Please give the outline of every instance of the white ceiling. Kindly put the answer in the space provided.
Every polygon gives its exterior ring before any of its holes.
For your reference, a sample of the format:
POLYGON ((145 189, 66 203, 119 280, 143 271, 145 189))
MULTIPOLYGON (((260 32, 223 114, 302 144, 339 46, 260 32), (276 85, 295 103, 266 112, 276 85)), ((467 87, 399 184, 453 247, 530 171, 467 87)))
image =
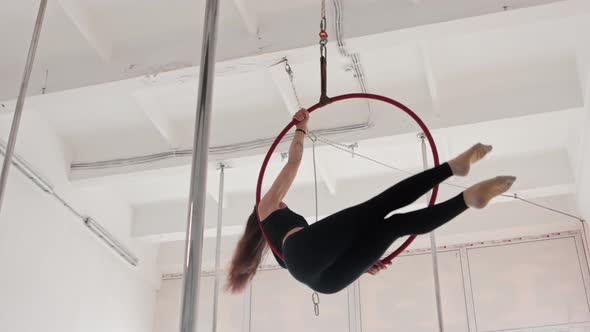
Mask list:
MULTIPOLYGON (((31 94, 39 94, 43 85, 45 73, 49 69, 48 91, 55 91, 128 78, 197 64, 199 60, 203 7, 204 1, 94 1, 58 0, 49 3, 35 69, 31 84, 31 94)), ((319 3, 315 1, 250 1, 236 0, 221 2, 220 27, 218 58, 222 60, 236 59, 307 46, 316 45, 319 13, 319 3), (256 26, 251 33, 247 26, 256 26)), ((504 3, 512 11, 531 6, 556 3, 558 7, 550 9, 554 14, 536 16, 572 15, 567 4, 549 0, 505 1, 489 0, 474 2, 468 0, 438 1, 341 1, 343 10, 343 26, 345 37, 350 38, 462 19, 503 11, 504 3)), ((5 78, 0 84, 0 101, 16 97, 17 89, 11 82, 19 80, 39 1, 23 0, 3 4, 0 14, 0 39, 5 46, 0 70, 5 78)), ((331 1, 327 1, 329 15, 333 13, 331 1)), ((334 36, 332 24, 334 20, 330 16, 330 33, 334 36)))
MULTIPOLYGON (((496 30, 472 37, 450 37, 434 42, 409 43, 359 53, 370 92, 391 96, 412 108, 433 128, 578 107, 582 104, 575 54, 574 24, 555 23, 536 29, 519 27, 508 31, 496 30)), ((50 94, 32 98, 27 106, 43 114, 70 144, 76 162, 104 160, 160 152, 174 148, 191 147, 196 98, 195 69, 186 69, 161 74, 152 79, 143 77, 50 94)), ((225 74, 217 77, 215 94, 211 144, 216 146, 275 136, 279 126, 288 122, 289 115, 269 71, 264 69, 234 74, 225 74), (240 130, 247 122, 249 130, 240 130)), ((364 122, 369 115, 363 102, 346 102, 338 106, 338 117, 327 111, 318 112, 314 117, 315 128, 327 128, 364 122)), ((308 62, 292 64, 297 92, 303 106, 315 103, 319 89, 317 64, 314 58, 308 62)), ((331 54, 329 84, 331 95, 359 90, 354 77, 344 69, 348 61, 334 50, 331 54)), ((396 134, 414 130, 408 119, 373 102, 373 123, 380 134, 396 134)))
MULTIPOLYGON (((520 177, 516 190, 532 198, 545 199, 567 208, 574 190, 584 104, 580 73, 580 48, 590 37, 590 4, 585 1, 507 1, 507 12, 499 1, 350 1, 341 1, 346 51, 359 57, 368 91, 389 96, 411 107, 433 131, 443 161, 479 140, 495 144, 494 155, 466 184, 504 171, 520 177)), ((50 2, 25 112, 38 114, 61 139, 73 165, 190 149, 192 142, 203 5, 202 1, 88 1, 62 0, 50 2), (39 95, 45 79, 45 70, 49 70, 47 94, 39 95)), ((284 96, 292 95, 289 80, 278 61, 287 57, 294 74, 294 87, 304 107, 316 103, 319 89, 317 35, 318 1, 234 1, 222 1, 217 72, 214 93, 211 145, 216 147, 275 137, 290 119, 290 107, 284 96)), ((178 240, 183 238, 190 160, 187 156, 129 166, 82 170, 66 168, 72 185, 82 190, 105 191, 135 209, 134 236, 146 242, 158 242, 162 248, 161 263, 168 273, 179 267, 178 240)), ((349 101, 329 106, 312 115, 311 126, 316 130, 369 123, 371 128, 328 136, 345 144, 356 142, 360 153, 413 172, 422 168, 416 125, 401 112, 376 102, 349 101)), ((396 181, 401 175, 320 144, 317 149, 321 216, 362 200, 396 181)), ((266 146, 243 151, 212 154, 207 189, 208 208, 207 227, 215 226, 218 183, 215 161, 229 162, 225 192, 226 237, 233 239, 254 204, 253 189, 266 146)), ((38 2, 26 0, 3 5, 0 15, 0 37, 5 48, 1 56, 0 115, 9 114, 13 107, 38 2)), ((360 91, 359 84, 351 68, 351 57, 342 55, 335 44, 332 1, 328 1, 331 42, 329 46, 329 91, 331 95, 360 91)), ((308 148, 302 169, 287 202, 312 218, 313 171, 308 148)), ((284 143, 273 157, 266 176, 267 183, 283 164, 279 154, 288 148, 284 143)), ((443 198, 456 192, 443 190, 443 198)))

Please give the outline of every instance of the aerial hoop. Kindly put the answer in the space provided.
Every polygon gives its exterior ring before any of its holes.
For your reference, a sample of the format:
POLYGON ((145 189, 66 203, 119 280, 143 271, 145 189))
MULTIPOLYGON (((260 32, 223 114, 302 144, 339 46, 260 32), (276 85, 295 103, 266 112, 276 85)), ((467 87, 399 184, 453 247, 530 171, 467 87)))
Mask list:
MULTIPOLYGON (((334 103, 339 101, 353 99, 368 99, 380 101, 394 106, 403 111, 413 119, 418 125, 428 141, 430 146, 435 167, 439 165, 439 158, 437 149, 432 135, 427 127, 421 119, 410 109, 401 103, 390 98, 374 94, 364 93, 352 93, 331 97, 329 103, 324 103, 321 101, 308 109, 309 114, 328 104, 334 103)), ((280 142, 290 129, 297 123, 293 119, 279 134, 269 149, 262 164, 258 178, 256 192, 256 212, 258 215, 258 205, 261 199, 261 195, 262 185, 266 169, 271 156, 280 142)), ((380 261, 387 264, 404 251, 414 240, 416 236, 412 235, 398 248, 392 253, 380 261)), ((260 221, 259 226, 264 238, 271 249, 279 258, 284 259, 278 251, 272 244, 263 230, 260 221)), ((438 186, 434 186, 431 197, 430 196, 429 207, 435 204, 438 192, 438 186)))

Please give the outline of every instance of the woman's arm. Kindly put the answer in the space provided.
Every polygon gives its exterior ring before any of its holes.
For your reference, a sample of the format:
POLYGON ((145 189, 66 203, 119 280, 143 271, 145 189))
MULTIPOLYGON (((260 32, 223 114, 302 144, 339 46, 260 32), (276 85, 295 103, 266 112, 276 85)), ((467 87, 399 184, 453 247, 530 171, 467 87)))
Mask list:
MULTIPOLYGON (((260 220, 264 220, 273 212, 280 208, 280 204, 290 188, 297 174, 302 159, 305 134, 298 130, 295 134, 289 150, 289 157, 287 162, 273 183, 271 187, 261 200, 258 206, 258 211, 260 220)), ((293 118, 299 122, 296 125, 297 129, 301 129, 307 132, 307 123, 309 118, 309 114, 306 110, 302 109, 295 114, 293 118)))

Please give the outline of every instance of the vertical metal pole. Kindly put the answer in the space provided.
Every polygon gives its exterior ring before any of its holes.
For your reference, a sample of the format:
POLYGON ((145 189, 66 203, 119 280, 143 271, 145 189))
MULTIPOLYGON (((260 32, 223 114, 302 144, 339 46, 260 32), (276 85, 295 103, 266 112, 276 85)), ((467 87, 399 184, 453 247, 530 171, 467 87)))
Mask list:
MULTIPOLYGON (((438 263, 438 257, 436 244, 435 231, 433 231, 429 234, 430 238, 431 250, 434 280, 437 315, 438 324, 440 332, 444 331, 442 308, 442 304, 440 290, 440 285, 438 263)), ((421 140, 421 147, 423 163, 423 168, 428 170, 427 152, 425 140, 425 135, 420 132, 419 137, 421 140)), ((430 200, 430 194, 428 194, 426 201, 429 202, 430 200)))
POLYGON ((468 249, 464 247, 459 248, 460 253, 461 269, 463 280, 464 299, 465 299, 466 310, 468 326, 468 332, 477 332, 477 326, 474 299, 472 288, 472 283, 470 273, 468 249))
POLYGON ((250 284, 244 292, 245 293, 243 299, 243 314, 242 327, 241 331, 246 332, 251 332, 251 311, 252 289, 252 285, 250 284))
POLYGON ((221 276, 220 269, 221 243, 222 236, 223 206, 224 184, 224 176, 225 164, 221 163, 219 164, 220 174, 219 185, 218 208, 218 218, 216 236, 215 272, 214 288, 213 311, 213 318, 212 331, 215 332, 217 331, 218 309, 219 303, 219 284, 221 276))
POLYGON ((41 0, 39 9, 28 53, 23 78, 21 84, 13 118, 2 169, 0 176, 0 212, 1 210, 6 186, 9 174, 9 170, 12 163, 16 141, 22 115, 24 103, 37 49, 47 4, 47 0, 41 0))
POLYGON ((209 134, 212 94, 214 75, 216 39, 217 32, 218 0, 207 0, 206 4, 201 56, 200 75, 196 116, 193 149, 187 227, 184 268, 184 278, 180 327, 180 332, 197 332, 197 319, 199 286, 202 257, 206 182, 207 176, 207 165, 209 142, 209 134))
POLYGON ((347 288, 348 298, 349 329, 347 330, 350 332, 362 332, 362 315, 361 308, 360 287, 360 283, 358 279, 347 288))

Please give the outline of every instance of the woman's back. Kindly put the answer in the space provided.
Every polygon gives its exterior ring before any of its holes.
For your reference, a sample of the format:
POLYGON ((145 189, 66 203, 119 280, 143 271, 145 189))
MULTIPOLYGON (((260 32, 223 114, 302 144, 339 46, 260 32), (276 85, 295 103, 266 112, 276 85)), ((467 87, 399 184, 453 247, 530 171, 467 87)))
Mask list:
MULTIPOLYGON (((285 207, 272 212, 268 217, 261 222, 262 227, 273 247, 277 249, 282 256, 282 246, 284 238, 292 229, 303 227, 307 227, 308 225, 307 221, 300 215, 294 212, 285 206, 285 207)), ((273 254, 281 267, 285 267, 284 263, 273 251, 273 254)))

